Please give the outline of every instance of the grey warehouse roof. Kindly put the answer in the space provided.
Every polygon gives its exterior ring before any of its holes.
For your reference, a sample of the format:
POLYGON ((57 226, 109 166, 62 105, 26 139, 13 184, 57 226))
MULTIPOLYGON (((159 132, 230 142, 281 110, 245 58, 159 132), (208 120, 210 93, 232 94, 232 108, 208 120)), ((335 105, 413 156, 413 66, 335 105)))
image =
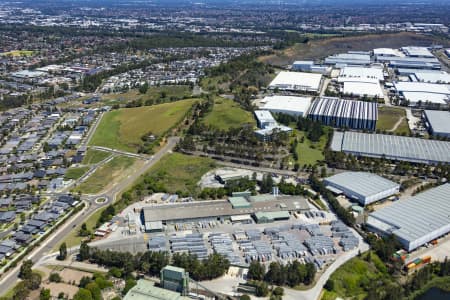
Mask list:
POLYGON ((344 172, 339 174, 334 175, 325 179, 325 182, 327 182, 341 186, 342 186, 358 194, 366 197, 377 194, 395 187, 399 186, 399 184, 372 173, 364 172, 344 172))
POLYGON ((449 133, 450 135, 450 112, 446 111, 439 111, 425 110, 425 112, 427 119, 431 126, 434 132, 443 133, 449 133))
POLYGON ((378 114, 377 103, 364 101, 346 100, 333 97, 321 97, 321 98, 313 102, 309 111, 309 115, 319 115, 329 117, 335 117, 368 120, 372 120, 376 121, 378 118, 378 114))
POLYGON ((396 202, 389 206, 370 214, 369 221, 370 223, 370 218, 374 218, 385 225, 388 230, 400 238, 409 242, 414 241, 441 229, 450 226, 450 203, 449 199, 450 191, 450 184, 445 184, 419 194, 408 199, 396 202))
POLYGON ((436 163, 441 162, 446 163, 450 163, 450 142, 441 141, 399 136, 378 134, 373 134, 354 132, 339 132, 335 131, 331 145, 332 151, 341 151, 352 154, 373 157, 384 157, 388 159, 394 159, 414 162, 429 163, 436 163))

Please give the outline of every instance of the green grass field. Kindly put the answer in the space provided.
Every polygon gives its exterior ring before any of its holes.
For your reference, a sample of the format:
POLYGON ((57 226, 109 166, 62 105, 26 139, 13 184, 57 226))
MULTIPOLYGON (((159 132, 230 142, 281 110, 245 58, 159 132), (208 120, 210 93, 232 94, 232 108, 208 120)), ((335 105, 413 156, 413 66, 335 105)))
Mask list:
POLYGON ((191 156, 178 153, 173 153, 165 156, 144 175, 144 178, 150 178, 164 185, 168 191, 174 193, 178 191, 185 192, 191 194, 195 194, 199 189, 197 185, 198 182, 204 174, 216 167, 216 165, 214 161, 208 158, 191 156))
POLYGON ((136 153, 138 149, 143 143, 141 137, 147 134, 155 134, 157 137, 165 134, 169 129, 177 124, 186 114, 192 106, 199 99, 191 99, 151 106, 145 106, 133 108, 125 108, 111 111, 105 114, 100 123, 90 142, 91 145, 102 146, 136 153))
POLYGON ((321 137, 319 142, 313 142, 305 136, 305 132, 301 131, 295 130, 295 133, 299 142, 296 149, 298 156, 298 163, 302 166, 311 164, 312 165, 316 164, 319 161, 324 160, 324 156, 323 152, 326 146, 327 142, 327 138, 328 134, 326 133, 321 137), (305 141, 302 143, 300 142, 303 136, 305 141))
POLYGON ((203 122, 207 125, 209 125, 217 129, 223 130, 227 130, 231 128, 235 128, 240 127, 245 124, 251 124, 256 127, 256 122, 251 112, 246 111, 241 108, 239 104, 231 100, 217 97, 214 102, 213 110, 209 113, 203 118, 203 122))
POLYGON ((393 107, 389 107, 383 106, 378 109, 379 114, 376 129, 383 131, 391 131, 399 120, 401 120, 400 124, 393 132, 397 134, 403 134, 401 133, 409 134, 410 131, 406 117, 406 113, 403 108, 393 107))
POLYGON ((83 167, 79 167, 69 168, 66 173, 64 177, 65 180, 73 179, 74 180, 78 179, 83 175, 89 170, 89 167, 85 166, 83 167))
POLYGON ((385 266, 377 255, 371 252, 371 258, 369 263, 366 259, 368 253, 364 253, 361 257, 355 257, 340 267, 332 274, 330 278, 334 283, 334 288, 330 291, 325 290, 321 300, 331 300, 340 297, 344 299, 356 299, 361 300, 366 297, 366 293, 363 288, 366 285, 375 280, 384 281, 392 279, 388 274, 385 266))
POLYGON ((100 192, 108 186, 117 182, 128 174, 126 171, 128 169, 136 162, 135 158, 124 156, 117 156, 107 163, 98 168, 98 169, 83 182, 78 186, 75 189, 76 192, 81 191, 82 193, 95 194, 100 192))
POLYGON ((105 159, 111 155, 111 153, 99 150, 92 149, 88 149, 84 158, 83 159, 82 163, 85 164, 95 164, 100 162, 105 159))
POLYGON ((153 101, 156 103, 161 102, 166 102, 174 98, 179 99, 186 97, 191 97, 192 93, 190 86, 178 85, 173 86, 169 85, 170 86, 149 87, 146 94, 140 94, 137 89, 133 89, 128 91, 124 93, 115 93, 109 94, 102 96, 102 101, 106 103, 111 104, 115 101, 125 102, 137 100, 140 100, 144 102, 149 101, 153 101))

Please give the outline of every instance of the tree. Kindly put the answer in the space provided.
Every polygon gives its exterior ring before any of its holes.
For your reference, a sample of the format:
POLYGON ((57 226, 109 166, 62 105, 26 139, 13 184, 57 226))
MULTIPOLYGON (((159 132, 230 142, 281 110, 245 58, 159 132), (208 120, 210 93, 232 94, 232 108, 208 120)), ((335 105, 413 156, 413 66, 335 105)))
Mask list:
POLYGON ((82 288, 81 287, 75 295, 74 294, 73 300, 93 300, 93 298, 91 292, 89 290, 82 288))
POLYGON ((324 287, 326 290, 331 291, 334 289, 335 284, 334 280, 330 278, 331 279, 328 279, 324 287))
POLYGON ((31 260, 25 260, 22 264, 20 268, 19 274, 19 278, 23 279, 24 280, 30 279, 32 275, 32 266, 33 264, 31 260))
POLYGON ((79 286, 79 287, 84 288, 92 281, 90 277, 86 276, 84 276, 80 279, 79 286))
POLYGON ((86 285, 86 289, 90 291, 93 299, 96 300, 102 300, 101 291, 99 287, 95 282, 92 282, 86 285))
POLYGON ((239 300, 251 300, 250 296, 246 294, 245 294, 241 296, 240 296, 239 300))
POLYGON ((83 241, 80 246, 79 253, 79 260, 82 261, 89 259, 90 255, 90 249, 87 243, 88 242, 83 241))
POLYGON ((40 292, 39 300, 50 300, 51 296, 50 290, 48 289, 42 288, 40 292))
POLYGON ((58 283, 62 281, 62 280, 61 276, 57 273, 51 273, 49 276, 49 280, 50 282, 54 282, 58 283))
POLYGON ((148 90, 149 86, 148 82, 145 82, 144 84, 139 87, 139 93, 142 94, 146 94, 148 90))
POLYGON ((136 280, 132 279, 134 278, 130 278, 126 280, 124 289, 122 290, 122 294, 124 295, 132 288, 137 284, 136 280))
POLYGON ((21 281, 14 287, 13 292, 13 299, 16 300, 23 300, 27 299, 28 295, 29 295, 30 291, 25 281, 21 281))
POLYGON ((65 242, 63 242, 60 246, 59 251, 59 255, 58 258, 57 256, 58 260, 65 260, 67 257, 67 246, 65 242))
POLYGON ((30 290, 35 290, 39 288, 41 284, 42 278, 42 277, 39 273, 33 272, 32 271, 31 277, 27 280, 25 281, 27 285, 30 290))
POLYGON ((265 271, 265 266, 260 263, 257 261, 252 261, 250 264, 249 269, 247 275, 249 279, 258 280, 262 280, 264 279, 265 271))
POLYGON ((277 296, 283 296, 284 294, 284 289, 281 287, 275 287, 272 293, 277 296))

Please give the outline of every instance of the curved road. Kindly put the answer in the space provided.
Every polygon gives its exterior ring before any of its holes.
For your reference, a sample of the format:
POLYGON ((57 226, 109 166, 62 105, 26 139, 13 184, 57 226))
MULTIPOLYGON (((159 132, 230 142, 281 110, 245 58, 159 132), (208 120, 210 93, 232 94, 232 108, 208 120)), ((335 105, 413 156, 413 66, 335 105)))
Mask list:
MULTIPOLYGON (((60 244, 71 231, 79 224, 84 222, 94 213, 99 209, 107 205, 112 201, 115 202, 117 194, 129 187, 133 182, 157 162, 167 153, 173 150, 179 139, 178 137, 170 137, 167 141, 166 145, 152 157, 144 162, 134 173, 123 180, 119 183, 113 186, 109 190, 97 195, 83 195, 81 199, 89 205, 74 216, 73 216, 63 224, 48 238, 44 241, 28 255, 27 259, 31 259, 35 263, 51 251, 55 247, 60 244), (100 197, 103 197, 109 200, 102 203, 95 203, 95 199, 100 197)), ((9 290, 16 284, 19 279, 18 276, 21 262, 17 262, 17 267, 2 275, 0 282, 0 295, 7 292, 9 290)))

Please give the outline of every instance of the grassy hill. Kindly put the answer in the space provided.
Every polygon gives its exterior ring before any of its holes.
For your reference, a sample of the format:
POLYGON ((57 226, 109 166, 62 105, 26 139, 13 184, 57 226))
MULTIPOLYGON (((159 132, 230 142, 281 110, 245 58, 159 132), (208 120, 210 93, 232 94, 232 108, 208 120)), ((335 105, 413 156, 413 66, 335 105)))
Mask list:
POLYGON ((251 124, 252 126, 256 126, 256 122, 251 112, 246 111, 241 108, 239 104, 229 99, 217 97, 214 102, 214 105, 212 110, 207 116, 203 118, 203 122, 206 124, 214 127, 221 130, 227 130, 233 128, 240 127, 245 124, 251 124))
POLYGON ((158 137, 165 134, 171 128, 181 121, 192 106, 199 99, 190 99, 170 103, 166 103, 158 105, 137 107, 133 108, 125 108, 111 111, 105 114, 95 133, 90 142, 90 145, 102 146, 132 152, 136 152, 143 143, 141 138, 145 135, 152 134, 158 137))

